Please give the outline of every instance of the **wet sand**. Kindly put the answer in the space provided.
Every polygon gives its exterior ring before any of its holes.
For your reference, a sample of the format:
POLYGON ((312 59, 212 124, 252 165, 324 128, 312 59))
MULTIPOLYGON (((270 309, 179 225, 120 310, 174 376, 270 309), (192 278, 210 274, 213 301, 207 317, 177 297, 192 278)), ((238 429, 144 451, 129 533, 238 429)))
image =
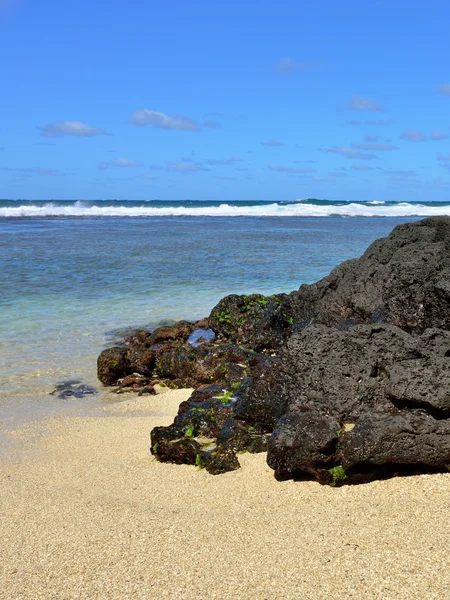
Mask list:
POLYGON ((170 424, 180 401, 190 394, 186 389, 150 397, 131 399, 84 417, 55 417, 12 432, 7 454, 0 459, 0 537, 1 541, 0 598, 5 600, 46 599, 116 600, 137 599, 304 600, 363 599, 367 600, 450 599, 450 474, 416 476, 339 489, 323 487, 314 482, 276 482, 265 462, 265 455, 240 455, 241 470, 215 477, 193 467, 162 464, 154 461, 149 452, 149 431, 156 425, 170 424))

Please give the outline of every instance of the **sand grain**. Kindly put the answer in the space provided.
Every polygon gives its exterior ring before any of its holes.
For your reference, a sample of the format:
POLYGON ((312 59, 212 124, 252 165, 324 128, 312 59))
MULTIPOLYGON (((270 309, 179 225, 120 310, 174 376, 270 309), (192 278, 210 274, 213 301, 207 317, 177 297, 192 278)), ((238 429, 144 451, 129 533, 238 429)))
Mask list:
POLYGON ((450 475, 430 475, 397 479, 360 486, 333 489, 313 483, 276 482, 262 455, 241 455, 242 469, 216 478, 192 467, 163 464, 153 461, 148 449, 150 428, 170 423, 180 401, 190 393, 182 390, 152 397, 134 399, 106 408, 103 415, 88 417, 61 417, 15 432, 15 450, 1 460, 0 525, 2 555, 0 565, 0 598, 5 600, 58 599, 105 600, 148 599, 329 600, 347 598, 375 600, 450 599, 450 525, 450 475))

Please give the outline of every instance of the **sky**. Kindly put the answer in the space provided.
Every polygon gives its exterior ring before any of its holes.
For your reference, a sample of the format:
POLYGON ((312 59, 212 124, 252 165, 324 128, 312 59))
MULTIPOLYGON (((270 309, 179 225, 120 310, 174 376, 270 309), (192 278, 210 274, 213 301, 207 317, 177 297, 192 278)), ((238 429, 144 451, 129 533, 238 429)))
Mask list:
POLYGON ((302 198, 345 200, 450 201, 450 2, 446 0, 277 0, 178 1, 124 0, 0 0, 0 198, 21 199, 240 200, 291 200, 302 198))

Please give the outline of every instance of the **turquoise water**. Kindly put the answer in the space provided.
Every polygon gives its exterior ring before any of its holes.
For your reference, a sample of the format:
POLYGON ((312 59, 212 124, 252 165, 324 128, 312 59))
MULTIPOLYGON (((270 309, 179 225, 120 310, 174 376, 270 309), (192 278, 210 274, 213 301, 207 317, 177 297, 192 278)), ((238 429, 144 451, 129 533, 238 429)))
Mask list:
POLYGON ((96 360, 98 353, 118 336, 118 331, 140 326, 154 326, 166 319, 196 319, 207 315, 220 298, 229 293, 265 293, 288 292, 322 277, 343 260, 359 256, 374 239, 388 234, 395 225, 415 217, 364 217, 352 218, 279 215, 267 217, 268 203, 228 203, 229 211, 253 210, 253 216, 208 216, 210 209, 220 207, 220 203, 159 203, 165 206, 149 206, 171 213, 175 208, 201 210, 193 216, 171 216, 159 213, 134 215, 135 209, 145 210, 145 203, 83 203, 34 203, 2 201, 0 206, 0 301, 0 418, 4 427, 43 413, 102 403, 111 399, 96 380, 96 360), (77 379, 98 389, 99 394, 82 399, 62 400, 50 395, 56 384, 66 379, 77 379), (30 207, 40 207, 42 215, 32 216, 30 207), (112 208, 126 214, 111 217, 112 208), (92 207, 104 216, 90 216, 92 207))

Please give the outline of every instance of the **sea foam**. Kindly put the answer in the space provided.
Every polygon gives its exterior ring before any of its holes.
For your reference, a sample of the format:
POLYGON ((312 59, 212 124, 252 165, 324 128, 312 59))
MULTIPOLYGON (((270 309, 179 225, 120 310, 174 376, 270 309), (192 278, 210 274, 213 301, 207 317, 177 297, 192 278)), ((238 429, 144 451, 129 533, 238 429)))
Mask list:
POLYGON ((8 206, 0 206, 0 218, 49 217, 188 217, 401 217, 450 215, 450 203, 424 203, 392 202, 388 203, 379 201, 365 202, 348 202, 310 201, 259 203, 211 203, 199 202, 197 207, 195 202, 180 203, 158 202, 156 206, 149 202, 109 202, 105 201, 91 202, 78 201, 73 203, 63 202, 8 202, 8 206))

